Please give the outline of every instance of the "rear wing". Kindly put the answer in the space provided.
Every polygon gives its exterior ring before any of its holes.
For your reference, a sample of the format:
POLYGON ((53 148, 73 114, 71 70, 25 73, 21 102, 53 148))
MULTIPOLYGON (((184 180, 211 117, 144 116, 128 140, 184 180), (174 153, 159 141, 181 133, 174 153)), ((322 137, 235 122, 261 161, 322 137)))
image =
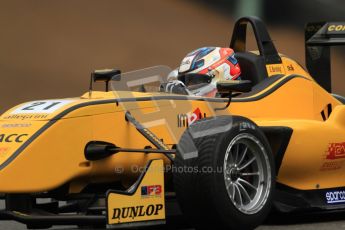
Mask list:
POLYGON ((309 72, 318 83, 329 92, 332 92, 331 64, 331 58, 330 47, 333 46, 345 45, 345 22, 318 22, 316 23, 307 23, 305 30, 305 49, 306 65, 309 72))

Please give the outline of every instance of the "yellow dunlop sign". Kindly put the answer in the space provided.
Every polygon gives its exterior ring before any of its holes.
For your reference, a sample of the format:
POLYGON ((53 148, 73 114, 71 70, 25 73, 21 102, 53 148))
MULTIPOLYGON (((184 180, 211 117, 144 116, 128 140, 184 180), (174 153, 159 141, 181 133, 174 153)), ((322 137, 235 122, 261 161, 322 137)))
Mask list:
POLYGON ((152 160, 145 169, 144 167, 137 187, 136 187, 135 191, 126 193, 114 191, 108 192, 107 199, 107 216, 109 225, 114 225, 119 224, 152 221, 160 221, 165 220, 165 206, 164 183, 164 169, 163 160, 152 160))

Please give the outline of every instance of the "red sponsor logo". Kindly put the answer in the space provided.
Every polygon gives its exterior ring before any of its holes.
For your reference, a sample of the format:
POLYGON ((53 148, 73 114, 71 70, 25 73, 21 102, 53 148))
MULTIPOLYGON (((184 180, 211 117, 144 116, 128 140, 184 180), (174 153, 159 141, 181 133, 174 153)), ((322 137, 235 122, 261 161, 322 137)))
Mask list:
POLYGON ((200 119, 202 115, 201 116, 201 112, 199 108, 197 108, 193 113, 188 116, 188 123, 191 124, 200 119))
POLYGON ((336 159, 340 159, 345 158, 345 142, 341 142, 343 143, 330 143, 328 147, 326 158, 327 159, 332 160, 336 159))
POLYGON ((178 127, 187 127, 192 124, 196 121, 206 117, 206 113, 202 114, 201 110, 198 108, 191 113, 185 114, 178 114, 178 127))
POLYGON ((150 186, 143 186, 141 189, 141 195, 144 196, 160 196, 162 192, 162 186, 160 185, 152 185, 150 186))

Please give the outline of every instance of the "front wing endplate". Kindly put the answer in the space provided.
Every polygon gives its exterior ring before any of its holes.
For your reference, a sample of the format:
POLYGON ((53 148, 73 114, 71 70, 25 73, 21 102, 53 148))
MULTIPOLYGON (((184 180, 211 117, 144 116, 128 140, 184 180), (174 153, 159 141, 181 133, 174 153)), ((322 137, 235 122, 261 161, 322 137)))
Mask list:
POLYGON ((141 221, 143 225, 147 225, 147 222, 157 222, 161 223, 165 221, 165 203, 164 180, 164 167, 163 160, 154 160, 149 162, 136 183, 126 192, 120 191, 109 191, 107 194, 107 217, 108 227, 116 225, 127 225, 130 223, 138 225, 141 221))

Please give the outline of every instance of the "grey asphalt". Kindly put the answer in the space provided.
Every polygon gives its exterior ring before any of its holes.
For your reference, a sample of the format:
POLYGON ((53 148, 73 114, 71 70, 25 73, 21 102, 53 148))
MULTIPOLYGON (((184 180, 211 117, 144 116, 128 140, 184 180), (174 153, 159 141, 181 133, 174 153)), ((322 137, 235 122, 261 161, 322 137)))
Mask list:
MULTIPOLYGON (((345 229, 345 212, 340 213, 305 214, 285 215, 271 215, 266 222, 261 226, 256 229, 258 230, 325 230, 323 229, 332 230, 345 229)), ((2 221, 0 224, 0 230, 22 230, 27 229, 25 225, 11 221, 2 221)), ((180 224, 177 226, 171 226, 155 227, 156 230, 163 229, 185 229, 187 228, 180 224)), ((73 226, 62 226, 53 228, 51 229, 62 229, 66 230, 77 229, 73 226)), ((0 209, 4 209, 4 205, 3 201, 0 201, 0 209)))

